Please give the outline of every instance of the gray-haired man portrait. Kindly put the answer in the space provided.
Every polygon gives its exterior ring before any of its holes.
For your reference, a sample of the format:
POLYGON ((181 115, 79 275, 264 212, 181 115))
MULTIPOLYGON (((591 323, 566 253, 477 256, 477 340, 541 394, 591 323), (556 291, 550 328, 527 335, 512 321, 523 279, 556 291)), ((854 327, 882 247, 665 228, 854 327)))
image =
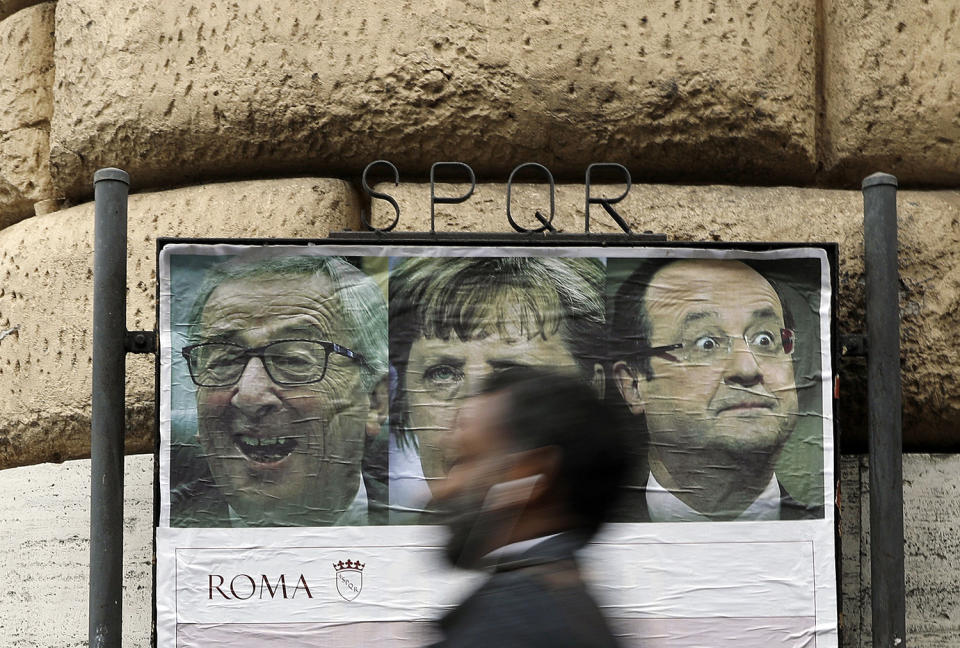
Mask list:
POLYGON ((604 267, 598 259, 546 257, 399 258, 390 274, 390 361, 397 374, 391 410, 390 490, 391 522, 415 522, 431 496, 430 487, 446 476, 451 463, 450 432, 456 410, 491 373, 513 366, 546 367, 577 374, 602 393, 604 384, 600 346, 604 338, 604 267))
POLYGON ((319 526, 367 524, 368 494, 360 471, 367 437, 378 432, 387 415, 386 379, 387 371, 386 308, 381 290, 368 276, 341 257, 279 255, 267 248, 249 252, 214 266, 205 277, 189 317, 189 343, 179 351, 196 386, 197 436, 201 467, 200 476, 171 489, 171 526, 319 526))

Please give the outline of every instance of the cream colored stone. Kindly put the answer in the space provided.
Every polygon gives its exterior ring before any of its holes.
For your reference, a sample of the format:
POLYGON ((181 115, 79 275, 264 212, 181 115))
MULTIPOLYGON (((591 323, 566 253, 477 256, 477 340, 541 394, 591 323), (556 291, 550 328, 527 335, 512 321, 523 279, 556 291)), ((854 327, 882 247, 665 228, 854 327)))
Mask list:
POLYGON ((0 133, 48 121, 52 113, 53 63, 53 36, 55 3, 47 2, 27 9, 8 19, 0 21, 0 102, 0 133))
POLYGON ((48 199, 37 202, 33 206, 35 215, 40 216, 46 215, 58 211, 64 207, 64 201, 53 199, 48 199))
MULTIPOLYGON (((899 217, 901 338, 904 408, 903 426, 905 443, 928 447, 954 447, 960 437, 960 375, 954 368, 960 365, 960 347, 953 343, 960 326, 960 191, 900 191, 898 201, 899 217)), ((778 241, 838 242, 840 250, 838 308, 840 333, 864 333, 862 201, 861 192, 811 189, 705 186, 635 185, 626 199, 615 207, 636 231, 650 230, 668 234, 671 240, 778 241)), ((506 186, 480 183, 473 198, 460 205, 437 205, 437 231, 512 231, 506 220, 506 186)), ((846 448, 865 446, 866 422, 864 366, 860 359, 841 362, 841 405, 838 410, 846 448)), ((429 231, 429 184, 401 183, 399 187, 384 183, 375 188, 394 196, 401 205, 401 230, 429 231)), ((556 227, 569 232, 583 232, 584 185, 558 185, 556 227)), ((513 216, 524 227, 534 227, 533 211, 550 212, 547 185, 515 186, 513 216)), ((591 209, 591 230, 597 233, 619 231, 599 206, 591 209)), ((383 200, 372 201, 374 225, 382 228, 393 219, 393 209, 383 200)), ((463 185, 437 185, 436 195, 457 196, 467 190, 463 185)), ((599 195, 614 197, 622 193, 622 185, 596 189, 599 195)))
POLYGON ((156 186, 197 178, 291 169, 357 175, 368 162, 386 156, 407 173, 425 174, 433 161, 449 159, 468 161, 481 173, 505 176, 516 163, 536 159, 569 178, 580 177, 589 161, 627 162, 639 177, 803 182, 815 171, 815 3, 811 0, 771 0, 763 2, 673 0, 589 2, 474 2, 459 0, 398 4, 378 2, 263 2, 199 3, 188 0, 115 2, 81 0, 57 6, 56 86, 51 157, 56 187, 72 198, 90 196, 89 177, 98 166, 124 167, 140 185, 156 186))
MULTIPOLYGON (((54 3, 49 2, 22 10, 0 22, 0 228, 33 214, 33 204, 40 200, 52 198, 53 192, 49 167, 49 122, 52 111, 54 3)), ((0 20, 3 16, 4 5, 0 2, 0 20)))
MULTIPOLYGON (((90 435, 93 205, 86 204, 44 216, 37 216, 0 231, 0 335, 7 334, 0 341, 0 468, 88 456, 90 435)), ((251 237, 323 237, 330 231, 358 227, 358 202, 350 186, 339 180, 301 178, 295 179, 216 184, 131 196, 129 205, 127 282, 128 288, 127 328, 134 331, 155 328, 155 240, 158 236, 251 237)), ((154 426, 154 365, 152 356, 127 356, 127 451, 151 450, 154 426)))
MULTIPOLYGON (((0 579, 7 584, 3 612, 0 616, 0 644, 7 647, 55 648, 86 646, 88 633, 90 501, 90 460, 79 460, 58 465, 45 464, 0 471, 0 490, 5 496, 0 511, 0 579)), ((152 455, 138 455, 125 458, 124 498, 123 621, 123 647, 142 648, 149 646, 152 580, 153 478, 152 455)))
POLYGON ((867 461, 861 456, 840 456, 839 509, 840 568, 841 574, 840 589, 840 645, 846 648, 859 648, 865 645, 861 642, 862 620, 871 618, 869 594, 864 600, 864 590, 861 586, 863 569, 869 569, 869 555, 864 559, 861 546, 862 539, 869 531, 869 516, 862 518, 865 505, 861 507, 861 479, 867 461))
POLYGON ((897 175, 902 183, 955 186, 960 185, 960 7, 955 0, 925 0, 921 2, 879 3, 868 0, 826 0, 825 8, 823 83, 825 98, 825 118, 823 126, 823 157, 828 177, 854 184, 871 172, 882 170, 897 175))
POLYGON ((957 478, 960 461, 959 455, 935 455, 926 457, 924 461, 906 460, 904 467, 904 500, 909 509, 905 514, 905 561, 906 587, 910 594, 907 603, 908 631, 919 639, 915 645, 922 645, 935 637, 944 645, 957 645, 960 641, 960 587, 957 583, 957 558, 960 554, 960 482, 957 478))
POLYGON ((39 128, 20 128, 4 134, 0 134, 0 229, 30 216, 34 214, 34 204, 42 200, 49 199, 52 194, 49 172, 48 141, 49 133, 46 126, 39 128))
MULTIPOLYGON (((905 605, 907 645, 927 647, 960 646, 960 588, 957 584, 957 556, 960 552, 960 478, 960 455, 918 455, 904 455, 903 468, 904 565, 906 597, 905 605)), ((869 528, 869 509, 870 487, 869 462, 864 456, 861 460, 859 494, 863 514, 860 541, 861 564, 859 583, 845 573, 845 581, 858 588, 862 602, 858 646, 871 646, 871 548, 869 528)))

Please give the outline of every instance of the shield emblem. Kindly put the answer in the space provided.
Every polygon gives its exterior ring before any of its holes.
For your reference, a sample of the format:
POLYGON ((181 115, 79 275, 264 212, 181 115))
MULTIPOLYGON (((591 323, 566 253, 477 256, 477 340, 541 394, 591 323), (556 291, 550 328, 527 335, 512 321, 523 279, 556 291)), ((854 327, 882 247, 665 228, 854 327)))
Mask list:
POLYGON ((336 571, 336 582, 337 590, 341 597, 348 601, 354 600, 359 594, 362 588, 362 571, 355 569, 341 569, 336 571))

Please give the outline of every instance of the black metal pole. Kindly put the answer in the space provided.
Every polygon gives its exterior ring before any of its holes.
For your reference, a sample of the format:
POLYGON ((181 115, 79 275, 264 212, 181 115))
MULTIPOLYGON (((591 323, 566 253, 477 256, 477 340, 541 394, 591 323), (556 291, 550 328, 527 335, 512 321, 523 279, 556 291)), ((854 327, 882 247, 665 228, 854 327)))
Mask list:
POLYGON ((123 484, 124 476, 126 295, 127 204, 130 177, 123 170, 108 168, 99 170, 94 175, 95 205, 92 418, 91 445, 91 507, 89 617, 89 647, 94 648, 120 648, 122 619, 123 484))
POLYGON ((863 180, 862 187, 864 202, 864 258, 866 285, 866 309, 868 381, 868 422, 869 444, 872 622, 872 645, 876 648, 905 648, 905 608, 901 401, 899 331, 897 210, 896 205, 897 179, 890 174, 876 173, 863 180))

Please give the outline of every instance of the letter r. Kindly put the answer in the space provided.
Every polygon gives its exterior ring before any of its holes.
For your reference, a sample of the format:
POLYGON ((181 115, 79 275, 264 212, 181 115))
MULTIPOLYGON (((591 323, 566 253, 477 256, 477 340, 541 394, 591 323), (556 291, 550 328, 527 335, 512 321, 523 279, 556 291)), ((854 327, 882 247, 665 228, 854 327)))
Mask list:
POLYGON ((208 599, 212 601, 212 595, 215 588, 223 598, 228 600, 231 598, 223 592, 220 587, 224 584, 224 579, 222 576, 214 574, 210 574, 208 580, 208 599), (218 584, 214 585, 214 578, 220 579, 218 584))

